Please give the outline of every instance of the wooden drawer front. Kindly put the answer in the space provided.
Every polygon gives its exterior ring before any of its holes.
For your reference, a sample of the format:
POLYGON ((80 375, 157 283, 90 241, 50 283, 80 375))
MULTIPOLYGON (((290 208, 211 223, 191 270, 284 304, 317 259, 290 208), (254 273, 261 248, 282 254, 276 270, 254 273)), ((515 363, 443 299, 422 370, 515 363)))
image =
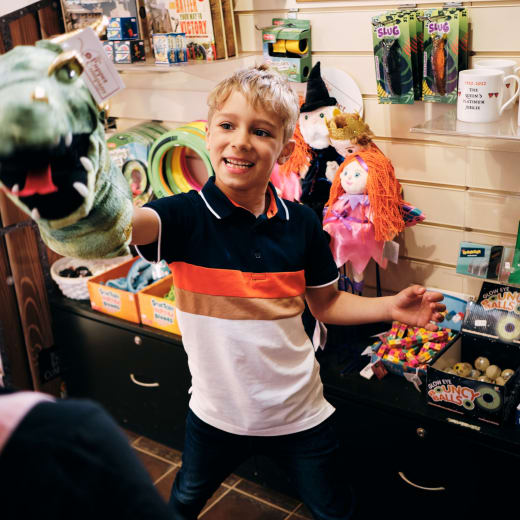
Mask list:
MULTIPOLYGON (((451 497, 446 490, 450 487, 446 482, 447 468, 446 464, 452 459, 449 454, 450 448, 448 443, 440 443, 428 425, 421 424, 402 416, 328 395, 327 399, 336 407, 337 426, 345 458, 344 465, 356 487, 359 498, 367 518, 385 514, 396 500, 407 506, 428 497, 428 508, 440 512, 447 504, 451 497), (375 492, 379 497, 377 501, 372 500, 375 492)), ((406 511, 400 510, 400 518, 407 518, 406 511)), ((417 515, 417 510, 412 507, 409 512, 417 515)))
POLYGON ((176 447, 182 444, 185 418, 189 399, 188 391, 191 381, 185 353, 181 345, 170 343, 61 310, 56 310, 53 315, 56 344, 64 348, 66 361, 69 369, 65 375, 69 396, 90 398, 103 404, 120 423, 133 430, 176 447))

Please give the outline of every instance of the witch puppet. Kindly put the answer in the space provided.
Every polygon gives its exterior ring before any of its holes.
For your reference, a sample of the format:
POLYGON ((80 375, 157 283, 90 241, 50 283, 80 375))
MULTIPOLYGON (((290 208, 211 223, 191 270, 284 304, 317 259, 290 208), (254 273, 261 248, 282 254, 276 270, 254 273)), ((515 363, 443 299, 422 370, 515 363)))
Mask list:
POLYGON ((286 168, 295 168, 300 175, 302 191, 300 201, 314 210, 321 220, 324 206, 329 197, 331 182, 327 177, 327 168, 331 168, 331 163, 338 165, 343 162, 343 158, 330 143, 329 132, 325 121, 332 118, 333 112, 337 104, 336 98, 330 96, 326 86, 321 76, 320 62, 317 62, 311 71, 308 80, 305 101, 301 106, 297 129, 295 133, 296 150, 293 154, 295 159, 299 160, 300 164, 295 165, 293 160, 286 168), (298 139, 297 133, 301 133, 301 139, 298 139))
POLYGON ((389 256, 397 261, 398 245, 392 240, 407 227, 425 219, 421 211, 404 201, 402 197, 402 187, 396 178, 392 163, 371 140, 372 132, 357 114, 343 114, 336 112, 333 118, 326 123, 331 133, 331 139, 337 150, 345 154, 345 160, 337 170, 333 180, 323 219, 323 228, 330 236, 330 247, 335 261, 340 271, 339 288, 361 294, 364 286, 364 271, 372 258, 378 266, 386 269, 389 256), (394 252, 388 256, 388 250, 394 252))

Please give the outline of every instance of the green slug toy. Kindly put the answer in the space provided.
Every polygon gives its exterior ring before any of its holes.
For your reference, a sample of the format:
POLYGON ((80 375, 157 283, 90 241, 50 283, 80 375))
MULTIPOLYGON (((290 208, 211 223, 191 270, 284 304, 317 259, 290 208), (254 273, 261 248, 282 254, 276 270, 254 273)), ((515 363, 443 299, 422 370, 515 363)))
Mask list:
POLYGON ((128 254, 131 234, 132 198, 128 183, 110 159, 108 152, 99 108, 80 76, 83 67, 75 51, 65 51, 56 42, 43 40, 32 46, 18 46, 0 57, 0 186, 10 199, 37 222, 43 240, 48 247, 61 255, 82 258, 107 258, 128 254))

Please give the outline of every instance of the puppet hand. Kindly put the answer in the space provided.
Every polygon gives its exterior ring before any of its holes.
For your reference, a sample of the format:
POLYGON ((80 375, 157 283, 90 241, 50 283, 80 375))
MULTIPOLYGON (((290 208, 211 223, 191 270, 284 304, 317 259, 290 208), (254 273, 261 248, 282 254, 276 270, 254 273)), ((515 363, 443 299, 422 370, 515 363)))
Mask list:
POLYGON ((331 182, 333 181, 336 173, 339 167, 339 164, 335 161, 327 161, 327 166, 325 174, 327 179, 331 182))
POLYGON ((440 303, 443 299, 443 295, 438 292, 426 292, 425 288, 418 285, 414 285, 403 290, 394 296, 391 305, 390 313, 393 320, 396 320, 411 326, 423 327, 429 330, 436 331, 438 327, 434 322, 441 322, 443 319, 442 313, 446 308, 445 304, 440 303))

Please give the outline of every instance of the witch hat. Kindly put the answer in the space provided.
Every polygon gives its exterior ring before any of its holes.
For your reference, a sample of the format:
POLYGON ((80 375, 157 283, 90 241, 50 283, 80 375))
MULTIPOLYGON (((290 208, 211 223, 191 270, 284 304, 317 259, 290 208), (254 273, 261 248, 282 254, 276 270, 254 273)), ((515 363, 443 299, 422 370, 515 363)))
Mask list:
POLYGON ((337 104, 337 100, 330 96, 324 82, 321 77, 320 66, 320 62, 317 62, 310 72, 307 84, 307 88, 305 102, 300 108, 300 113, 309 112, 325 106, 334 106, 337 104))

